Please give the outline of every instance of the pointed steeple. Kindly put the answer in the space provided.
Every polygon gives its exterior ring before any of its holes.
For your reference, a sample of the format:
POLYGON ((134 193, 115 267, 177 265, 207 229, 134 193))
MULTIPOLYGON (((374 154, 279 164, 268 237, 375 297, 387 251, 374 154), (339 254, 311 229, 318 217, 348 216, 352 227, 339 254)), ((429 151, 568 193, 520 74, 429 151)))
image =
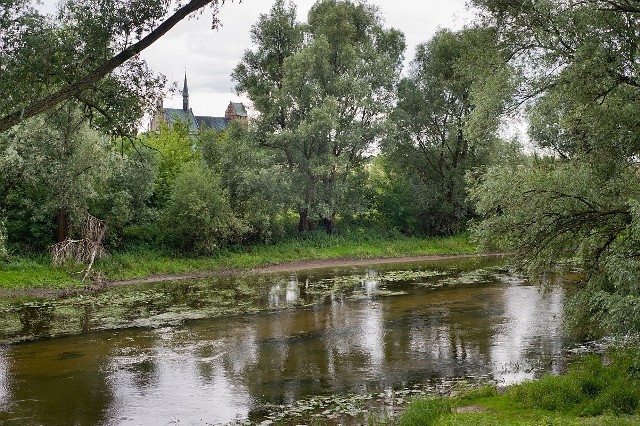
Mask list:
POLYGON ((187 83, 187 79, 186 70, 185 71, 184 83, 183 92, 183 110, 188 112, 189 108, 189 96, 187 83))

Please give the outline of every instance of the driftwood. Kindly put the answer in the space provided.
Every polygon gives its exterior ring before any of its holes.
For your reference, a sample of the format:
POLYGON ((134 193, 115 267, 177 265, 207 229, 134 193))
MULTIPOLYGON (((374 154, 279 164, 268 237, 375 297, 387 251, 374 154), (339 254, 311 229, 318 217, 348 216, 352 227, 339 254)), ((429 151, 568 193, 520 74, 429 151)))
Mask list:
POLYGON ((81 263, 88 264, 87 268, 82 279, 84 281, 88 276, 92 270, 92 266, 96 258, 100 258, 107 254, 102 244, 102 241, 106 232, 106 222, 98 219, 89 214, 83 232, 83 239, 70 239, 68 238, 63 241, 52 246, 51 250, 53 264, 58 266, 69 260, 72 260, 81 263))

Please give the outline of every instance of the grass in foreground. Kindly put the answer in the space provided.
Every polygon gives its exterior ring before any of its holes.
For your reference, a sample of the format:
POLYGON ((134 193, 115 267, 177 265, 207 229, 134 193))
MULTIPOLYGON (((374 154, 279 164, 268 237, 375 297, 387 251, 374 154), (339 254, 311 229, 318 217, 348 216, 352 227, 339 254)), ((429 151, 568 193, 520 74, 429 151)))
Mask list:
MULTIPOLYGON (((201 257, 180 256, 168 251, 138 249, 120 253, 115 253, 94 263, 94 270, 101 272, 110 280, 138 278, 159 274, 180 274, 201 271, 212 271, 229 268, 250 268, 302 260, 318 260, 344 258, 368 258, 439 254, 466 254, 475 253, 476 247, 470 244, 466 234, 442 238, 419 238, 400 236, 387 237, 360 233, 353 233, 348 235, 337 235, 315 234, 305 238, 295 238, 271 245, 246 246, 222 251, 215 256, 201 257)), ((13 259, 8 262, 0 262, 0 289, 41 288, 59 288, 82 285, 78 279, 80 267, 55 268, 45 256, 32 259, 13 259)))
POLYGON ((539 380, 512 386, 502 395, 498 395, 493 387, 482 388, 462 397, 439 399, 423 399, 414 401, 407 409, 400 420, 400 426, 449 426, 457 425, 466 426, 511 425, 640 425, 640 350, 614 353, 609 357, 606 366, 597 356, 587 356, 574 365, 565 376, 545 376, 539 380))

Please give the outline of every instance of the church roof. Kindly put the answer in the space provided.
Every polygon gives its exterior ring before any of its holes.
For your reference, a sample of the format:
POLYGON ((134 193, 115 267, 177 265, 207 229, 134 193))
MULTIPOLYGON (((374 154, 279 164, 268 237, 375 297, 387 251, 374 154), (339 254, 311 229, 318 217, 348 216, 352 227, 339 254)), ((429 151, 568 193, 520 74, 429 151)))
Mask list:
POLYGON ((187 125, 190 132, 198 132, 198 126, 194 115, 191 110, 185 111, 183 109, 169 108, 164 108, 163 111, 167 118, 168 123, 172 125, 178 121, 187 125))
POLYGON ((196 116, 196 120, 198 125, 201 129, 209 128, 217 131, 221 131, 226 129, 230 120, 224 117, 199 116, 196 116))
POLYGON ((246 116, 248 115, 246 110, 243 104, 241 103, 230 102, 232 103, 236 115, 241 116, 246 116))

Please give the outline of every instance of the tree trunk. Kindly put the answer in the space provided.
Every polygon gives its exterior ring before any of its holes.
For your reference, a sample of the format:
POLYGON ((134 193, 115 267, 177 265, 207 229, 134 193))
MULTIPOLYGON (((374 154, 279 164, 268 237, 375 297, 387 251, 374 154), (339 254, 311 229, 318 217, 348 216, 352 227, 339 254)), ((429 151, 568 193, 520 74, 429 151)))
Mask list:
POLYGON ((327 234, 333 234, 335 230, 335 213, 330 216, 330 217, 321 219, 321 224, 322 226, 325 230, 327 234))
POLYGON ((313 221, 309 219, 308 209, 301 209, 303 210, 299 210, 299 220, 298 229, 300 233, 310 231, 314 230, 313 229, 313 221))
POLYGON ((58 209, 57 222, 57 241, 58 243, 62 242, 66 240, 68 235, 68 216, 66 210, 62 208, 58 209))

